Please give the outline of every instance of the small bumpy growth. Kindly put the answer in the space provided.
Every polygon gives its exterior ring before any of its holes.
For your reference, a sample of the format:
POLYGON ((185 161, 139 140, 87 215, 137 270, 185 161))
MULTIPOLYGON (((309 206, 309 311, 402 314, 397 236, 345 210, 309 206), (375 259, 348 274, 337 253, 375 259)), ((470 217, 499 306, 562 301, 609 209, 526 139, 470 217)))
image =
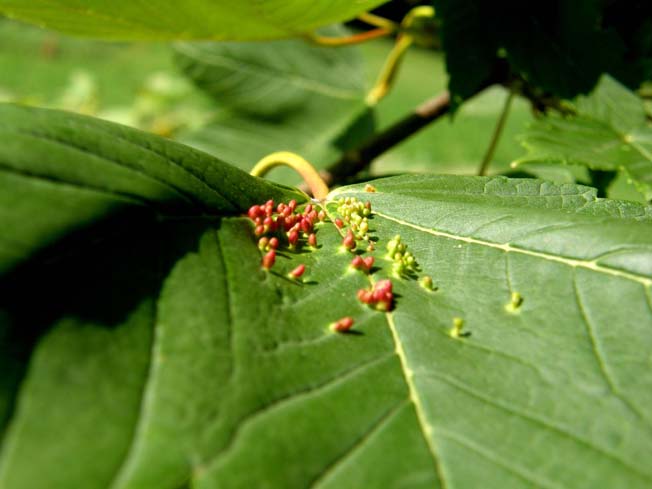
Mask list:
POLYGON ((349 331, 352 327, 354 323, 353 317, 346 316, 337 321, 330 326, 332 330, 340 333, 344 333, 349 331))
POLYGON ((378 281, 374 284, 371 290, 363 289, 359 290, 357 294, 359 300, 363 303, 369 305, 377 310, 384 312, 390 311, 393 307, 394 296, 393 293, 393 286, 391 280, 386 279, 378 281))
POLYGON ((521 294, 517 292, 512 292, 510 298, 510 302, 504 306, 507 312, 516 313, 520 308, 523 302, 523 298, 521 294))
MULTIPOLYGON (((334 220, 336 227, 341 230, 347 226, 342 242, 342 247, 351 252, 358 248, 357 242, 364 242, 366 246, 365 251, 370 252, 374 251, 374 244, 369 234, 369 219, 372 214, 371 202, 363 202, 354 197, 347 197, 338 199, 336 211, 339 217, 334 220)), ((359 289, 356 295, 359 301, 379 311, 387 312, 393 309, 394 303, 393 286, 391 280, 385 279, 374 284, 371 289, 359 289)), ((373 256, 355 255, 350 263, 350 267, 367 274, 371 273, 375 260, 373 256)))
POLYGON ((464 337, 469 335, 469 333, 463 333, 464 321, 462 318, 456 317, 453 320, 453 326, 450 330, 449 333, 451 337, 456 338, 464 337))
MULTIPOLYGON (((263 204, 252 206, 247 213, 254 225, 254 233, 258 240, 258 246, 262 253, 261 267, 265 270, 270 270, 275 266, 277 250, 283 246, 295 252, 306 245, 312 249, 318 248, 315 224, 328 220, 326 210, 317 210, 309 203, 300 211, 295 200, 276 205, 272 199, 263 204)), ((383 312, 391 311, 395 306, 392 280, 385 279, 374 282, 373 278, 375 258, 364 253, 375 251, 374 241, 371 237, 369 219, 373 215, 370 201, 363 202, 353 197, 346 197, 335 201, 337 215, 333 217, 333 223, 342 237, 341 248, 355 255, 350 262, 350 268, 368 275, 372 285, 367 289, 357 290, 357 299, 362 303, 376 310, 383 312)), ((387 243, 387 257, 392 263, 391 268, 394 275, 398 278, 408 277, 417 279, 419 267, 413 254, 408 250, 406 245, 398 235, 387 243)), ((354 319, 347 316, 329 325, 333 331, 341 333, 349 331, 353 327, 354 319)), ((301 264, 286 274, 290 279, 300 280, 306 270, 305 264, 301 264)), ((420 286, 429 291, 436 290, 431 277, 424 276, 419 279, 420 286)), ((461 323, 453 335, 460 336, 461 323)))
POLYGON ((352 197, 340 198, 337 202, 337 212, 342 218, 344 222, 349 225, 349 230, 352 236, 357 240, 362 240, 369 241, 369 225, 368 218, 371 214, 371 202, 364 203, 357 199, 352 197))
POLYGON ((364 257, 357 255, 352 259, 351 266, 354 269, 362 271, 369 274, 371 270, 375 261, 374 257, 370 256, 364 257))
POLYGON ((387 245, 388 257, 392 262, 392 271, 397 276, 413 276, 417 274, 419 270, 418 264, 413 254, 407 250, 407 244, 403 243, 400 235, 396 235, 393 239, 389 241, 387 245))
MULTIPOLYGON (((276 206, 274 200, 269 200, 263 204, 251 206, 247 213, 254 225, 254 234, 258 239, 258 247, 264 254, 261 261, 261 269, 270 270, 276 264, 276 250, 281 246, 286 246, 290 249, 295 250, 305 244, 312 248, 317 248, 317 239, 315 231, 315 223, 325 220, 326 216, 323 211, 319 212, 310 204, 306 205, 302 212, 298 211, 296 200, 291 200, 288 204, 280 203, 276 206)), ((301 264, 287 274, 290 278, 299 279, 305 271, 305 265, 301 264)))

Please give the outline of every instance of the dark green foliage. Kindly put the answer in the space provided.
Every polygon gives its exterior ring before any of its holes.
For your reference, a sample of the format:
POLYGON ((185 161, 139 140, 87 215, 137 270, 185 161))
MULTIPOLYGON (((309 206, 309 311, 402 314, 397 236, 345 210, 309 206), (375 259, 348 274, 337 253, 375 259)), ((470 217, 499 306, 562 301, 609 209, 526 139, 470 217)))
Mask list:
POLYGON ((442 25, 442 39, 447 58, 448 71, 451 77, 450 88, 457 104, 476 93, 490 79, 500 72, 498 81, 507 82, 501 63, 506 62, 510 72, 530 85, 530 91, 541 96, 547 94, 564 98, 571 98, 591 90, 602 73, 608 73, 634 89, 652 74, 652 16, 649 7, 642 2, 604 2, 600 0, 580 0, 576 1, 556 0, 540 3, 526 2, 467 0, 456 1, 434 0, 442 25))

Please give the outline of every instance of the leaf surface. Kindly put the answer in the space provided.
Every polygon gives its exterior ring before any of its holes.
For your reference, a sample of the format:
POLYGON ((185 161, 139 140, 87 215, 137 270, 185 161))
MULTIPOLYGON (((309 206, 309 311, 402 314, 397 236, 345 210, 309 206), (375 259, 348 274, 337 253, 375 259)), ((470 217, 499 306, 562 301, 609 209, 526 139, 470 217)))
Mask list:
POLYGON ((115 221, 125 218, 147 217, 232 214, 242 212, 261 194, 302 197, 298 193, 253 177, 210 156, 180 144, 125 127, 69 113, 27 108, 11 105, 0 105, 0 226, 6 230, 0 237, 0 274, 36 253, 77 231, 111 218, 115 221))
POLYGON ((581 164, 591 169, 621 171, 632 181, 647 200, 652 199, 652 129, 646 115, 643 102, 638 96, 610 77, 604 76, 594 92, 590 96, 581 98, 576 102, 578 115, 570 118, 563 118, 552 115, 533 123, 522 138, 522 143, 529 153, 515 161, 514 166, 523 164, 540 162, 570 164, 581 164))
POLYGON ((386 0, 337 0, 326 2, 315 2, 311 0, 229 0, 217 2, 209 0, 196 0, 173 4, 164 1, 136 2, 129 0, 115 0, 110 2, 99 0, 35 0, 27 3, 20 0, 0 0, 0 12, 8 16, 72 34, 119 40, 179 40, 183 39, 220 40, 262 40, 295 37, 323 26, 349 19, 384 2, 386 0))
MULTIPOLYGON (((122 289, 130 307, 121 311, 139 311, 144 297, 155 297, 155 312, 147 317, 152 331, 147 376, 135 375, 127 404, 124 424, 113 423, 116 449, 90 465, 105 478, 89 479, 87 468, 61 462, 97 450, 104 438, 78 435, 76 444, 59 444, 56 432, 74 439, 82 417, 62 426, 57 411, 78 412, 88 395, 78 383, 58 382, 57 409, 36 409, 52 396, 46 388, 58 364, 72 366, 59 352, 70 316, 88 318, 90 313, 63 307, 63 317, 38 345, 0 456, 0 482, 10 487, 34 487, 34 453, 57 453, 57 458, 39 459, 38 480, 56 480, 54 487, 105 487, 110 472, 112 488, 151 487, 476 487, 488 484, 501 487, 649 487, 652 472, 640 454, 652 451, 649 351, 652 346, 651 326, 652 242, 650 207, 596 198, 593 188, 505 178, 411 176, 377 180, 373 194, 356 185, 334 191, 329 198, 355 197, 372 202, 371 235, 377 239, 375 280, 390 276, 396 293, 395 309, 385 314, 358 303, 355 291, 371 284, 368 276, 348 268, 351 255, 340 250, 341 236, 330 222, 318 226, 319 250, 282 251, 271 273, 263 273, 250 223, 240 217, 183 224, 188 228, 142 232, 159 238, 135 240, 143 245, 130 250, 131 262, 165 253, 158 269, 144 263, 143 270, 157 270, 142 292, 122 289), (415 280, 391 276, 384 245, 398 233, 420 263, 420 273, 433 276, 438 290, 426 291, 415 280), (355 317, 358 334, 336 335, 327 326, 344 315, 355 317), (449 334, 454 316, 462 318, 469 336, 454 338, 449 334), (308 268, 300 284, 284 275, 300 262, 308 268), (515 311, 505 307, 514 291, 525 299, 515 311), (143 386, 139 408, 134 408, 133 395, 143 386), (157 250, 154 242, 170 243, 157 250)), ((95 379, 89 386, 102 386, 115 375, 112 369, 84 368, 97 352, 78 347, 77 365, 95 379)), ((105 337, 97 346, 108 349, 126 329, 98 318, 88 329, 105 337)), ((106 297, 96 270, 80 269, 87 297, 106 297)), ((92 404, 84 414, 101 426, 107 414, 92 404)), ((69 348, 86 340, 72 334, 69 348)), ((118 256, 127 251, 107 245, 118 256)), ((326 205, 334 218, 336 204, 326 205)), ((89 249, 90 257, 106 256, 89 249)), ((124 320, 137 313, 117 314, 124 320)), ((116 259, 106 255, 107 267, 116 259)))

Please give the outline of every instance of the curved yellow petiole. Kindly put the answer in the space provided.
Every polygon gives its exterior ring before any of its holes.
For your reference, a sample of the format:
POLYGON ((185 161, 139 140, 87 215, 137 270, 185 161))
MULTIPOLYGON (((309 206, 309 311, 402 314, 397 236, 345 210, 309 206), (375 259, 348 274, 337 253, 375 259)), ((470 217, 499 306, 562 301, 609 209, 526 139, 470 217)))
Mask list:
POLYGON ((399 25, 393 21, 377 15, 367 12, 359 15, 358 18, 361 21, 373 26, 383 28, 394 31, 398 30, 399 25))
POLYGON ((316 44, 324 46, 334 47, 352 45, 362 43, 374 39, 392 34, 393 30, 385 28, 376 28, 365 32, 364 32, 342 37, 335 37, 321 36, 317 34, 310 33, 305 36, 307 40, 316 44))
POLYGON ((401 28, 406 29, 410 28, 416 19, 421 18, 435 18, 435 9, 431 6, 423 5, 415 7, 408 12, 404 18, 401 23, 401 28))
POLYGON ((397 36, 395 44, 388 56, 376 82, 374 86, 368 94, 366 98, 367 104, 371 106, 376 104, 387 95, 394 81, 402 60, 407 50, 414 43, 414 38, 409 32, 410 27, 413 25, 414 21, 420 18, 433 18, 435 15, 435 9, 430 6, 419 6, 410 10, 401 23, 400 28, 402 32, 397 36))
POLYGON ((284 151, 273 153, 265 157, 258 162, 251 171, 250 174, 257 177, 262 177, 272 169, 279 166, 287 166, 293 169, 300 174, 309 188, 314 198, 320 200, 324 200, 330 191, 328 187, 316 169, 306 160, 300 156, 290 152, 284 151))

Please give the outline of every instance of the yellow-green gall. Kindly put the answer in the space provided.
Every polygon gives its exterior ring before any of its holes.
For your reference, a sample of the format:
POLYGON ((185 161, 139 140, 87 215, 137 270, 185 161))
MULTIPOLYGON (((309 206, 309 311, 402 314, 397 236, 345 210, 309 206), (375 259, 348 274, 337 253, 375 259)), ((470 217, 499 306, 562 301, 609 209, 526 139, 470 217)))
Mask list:
POLYGON ((462 318, 456 317, 454 318, 453 319, 453 326, 449 332, 450 336, 454 338, 459 338, 465 334, 462 331, 464 325, 464 321, 462 318))
POLYGON ((509 303, 505 305, 505 309, 509 312, 514 313, 518 311, 522 304, 524 300, 520 293, 516 292, 512 292, 509 303))
POLYGON ((434 285, 433 280, 430 276, 424 276, 419 279, 419 285, 426 290, 431 291, 435 289, 434 285))

